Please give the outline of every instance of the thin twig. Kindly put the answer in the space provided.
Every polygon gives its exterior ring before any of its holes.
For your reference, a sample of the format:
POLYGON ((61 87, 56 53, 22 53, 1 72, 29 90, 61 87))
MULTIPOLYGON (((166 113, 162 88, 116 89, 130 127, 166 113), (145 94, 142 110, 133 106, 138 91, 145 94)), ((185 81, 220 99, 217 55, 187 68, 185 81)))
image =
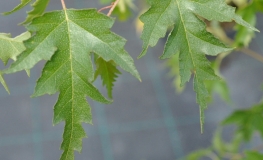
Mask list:
POLYGON ((63 10, 66 10, 66 6, 64 0, 61 0, 61 5, 62 3, 63 10))
POLYGON ((97 11, 100 12, 106 9, 112 8, 113 5, 109 5, 111 6, 107 6, 102 8, 97 11))
POLYGON ((109 12, 108 12, 107 16, 110 16, 115 8, 119 2, 121 0, 116 0, 112 6, 109 12))
MULTIPOLYGON (((260 54, 248 48, 242 47, 244 48, 236 49, 243 53, 261 62, 262 64, 263 62, 263 56, 260 54)), ((232 44, 234 43, 234 40, 230 39, 232 38, 227 37, 225 40, 227 43, 232 44)))
POLYGON ((263 56, 260 54, 254 51, 247 48, 241 48, 240 51, 246 54, 247 55, 248 55, 257 60, 263 63, 263 56))

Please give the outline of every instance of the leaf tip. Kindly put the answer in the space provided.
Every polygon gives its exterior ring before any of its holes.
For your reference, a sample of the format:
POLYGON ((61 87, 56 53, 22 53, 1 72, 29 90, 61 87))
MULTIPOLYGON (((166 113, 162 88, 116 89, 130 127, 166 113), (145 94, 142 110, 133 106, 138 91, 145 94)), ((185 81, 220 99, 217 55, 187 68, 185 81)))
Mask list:
POLYGON ((147 47, 143 49, 141 53, 137 58, 138 59, 139 59, 146 55, 148 47, 147 45, 147 47))
POLYGON ((10 96, 10 91, 4 79, 3 74, 4 73, 0 72, 0 81, 5 89, 8 93, 10 96))

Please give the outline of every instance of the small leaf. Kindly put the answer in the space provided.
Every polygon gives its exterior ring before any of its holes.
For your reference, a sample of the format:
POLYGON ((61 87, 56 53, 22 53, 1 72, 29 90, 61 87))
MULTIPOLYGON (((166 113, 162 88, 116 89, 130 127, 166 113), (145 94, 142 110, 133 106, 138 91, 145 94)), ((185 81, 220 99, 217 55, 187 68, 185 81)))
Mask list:
POLYGON ((202 149, 195 151, 191 153, 185 158, 183 159, 188 160, 198 160, 209 155, 210 153, 211 155, 212 149, 210 148, 206 148, 208 149, 202 149))
POLYGON ((15 61, 17 56, 26 49, 24 45, 23 46, 23 41, 27 40, 32 35, 28 32, 26 32, 14 38, 13 37, 12 39, 10 34, 0 33, 0 59, 4 62, 5 66, 10 58, 14 60, 15 61))
POLYGON ((46 8, 49 3, 50 0, 36 0, 35 3, 32 4, 33 10, 29 11, 28 14, 28 15, 25 21, 21 23, 23 24, 27 24, 31 22, 34 18, 41 16, 44 12, 46 8))
POLYGON ((21 3, 12 10, 8 12, 5 12, 2 14, 7 15, 11 14, 21 9, 30 3, 32 0, 21 0, 21 3))
POLYGON ((263 104, 257 104, 259 105, 252 106, 252 107, 248 109, 240 110, 236 111, 226 118, 222 123, 224 125, 231 124, 235 124, 238 126, 237 133, 235 134, 240 134, 243 136, 246 141, 250 140, 252 136, 255 131, 259 131, 259 132, 263 138, 263 127, 261 122, 263 121, 263 104))
POLYGON ((106 86, 109 98, 112 98, 112 90, 117 77, 119 76, 117 75, 122 73, 117 69, 117 68, 113 61, 106 62, 106 61, 101 58, 99 58, 96 60, 96 64, 97 68, 95 74, 95 79, 100 75, 104 86, 106 86))
POLYGON ((262 160, 263 158, 263 154, 262 154, 257 151, 246 151, 245 155, 246 153, 246 158, 243 160, 262 160))
MULTIPOLYGON (((259 12, 263 12, 263 1, 259 0, 256 0, 251 2, 246 6, 238 10, 237 14, 238 14, 243 17, 243 19, 253 26, 257 25, 256 24, 257 19, 256 14, 259 12)), ((236 25, 235 28, 237 31, 235 38, 235 45, 237 45, 239 47, 243 47, 243 46, 247 47, 251 41, 255 34, 254 31, 248 28, 238 25, 236 25)))
POLYGON ((0 81, 2 85, 3 85, 5 89, 8 93, 9 95, 10 93, 9 89, 5 81, 2 73, 0 71, 0 81))

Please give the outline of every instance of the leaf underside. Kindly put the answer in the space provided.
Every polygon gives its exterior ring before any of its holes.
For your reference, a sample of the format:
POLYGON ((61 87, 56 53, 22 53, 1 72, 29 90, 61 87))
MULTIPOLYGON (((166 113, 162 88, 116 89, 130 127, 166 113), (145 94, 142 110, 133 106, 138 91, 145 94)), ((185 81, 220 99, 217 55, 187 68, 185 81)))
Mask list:
POLYGON ((206 59, 205 55, 210 55, 214 56, 220 53, 232 50, 233 49, 227 47, 210 33, 206 31, 206 25, 197 15, 208 20, 216 20, 222 22, 229 22, 233 20, 239 24, 257 31, 253 26, 242 20, 242 18, 235 14, 235 9, 229 6, 222 0, 161 0, 163 1, 155 0, 148 0, 151 8, 143 14, 139 19, 145 24, 141 38, 143 41, 143 50, 139 58, 145 55, 149 46, 155 46, 160 38, 164 37, 167 31, 168 27, 172 26, 174 27, 169 36, 166 43, 163 55, 160 57, 163 59, 172 57, 174 54, 179 53, 179 69, 181 80, 181 86, 183 86, 186 82, 190 80, 192 73, 194 74, 194 89, 197 95, 196 100, 200 107, 200 115, 201 133, 203 129, 204 115, 204 110, 207 106, 207 101, 209 94, 206 88, 204 81, 211 80, 221 80, 214 72, 209 61, 206 59))
POLYGON ((49 12, 40 17, 34 19, 27 28, 31 32, 36 33, 30 39, 24 42, 27 50, 23 52, 5 73, 11 73, 23 70, 30 70, 35 64, 41 60, 49 60, 45 65, 42 74, 37 83, 33 96, 40 96, 46 94, 53 94, 60 91, 58 100, 55 105, 53 123, 56 124, 65 120, 65 126, 61 148, 64 151, 60 160, 74 160, 74 150, 81 152, 82 147, 82 138, 86 137, 85 132, 80 123, 92 123, 91 109, 86 100, 86 95, 92 99, 104 103, 110 103, 91 83, 94 78, 94 72, 91 59, 91 53, 94 53, 107 62, 111 61, 118 66, 127 71, 139 79, 141 79, 134 65, 133 60, 124 49, 124 46, 126 41, 109 30, 113 26, 114 20, 102 14, 98 13, 96 9, 82 10, 75 10, 69 10, 49 12))

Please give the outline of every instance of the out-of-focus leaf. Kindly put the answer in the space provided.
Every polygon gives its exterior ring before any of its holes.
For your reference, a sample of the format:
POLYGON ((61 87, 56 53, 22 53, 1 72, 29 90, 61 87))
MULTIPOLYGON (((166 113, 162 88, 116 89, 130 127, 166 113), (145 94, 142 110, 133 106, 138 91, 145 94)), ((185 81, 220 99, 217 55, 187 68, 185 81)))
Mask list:
MULTIPOLYGON (((253 26, 255 26, 257 21, 256 14, 259 12, 263 12, 263 1, 261 0, 253 0, 249 4, 241 6, 240 8, 237 12, 244 20, 253 26)), ((253 30, 249 29, 238 24, 234 27, 237 31, 235 38, 235 45, 239 47, 247 47, 251 41, 255 34, 253 30)))
MULTIPOLYGON (((221 74, 220 73, 220 67, 221 61, 217 61, 217 60, 212 63, 212 68, 214 69, 215 73, 221 77, 221 80, 217 81, 205 81, 205 84, 208 91, 211 96, 209 97, 208 98, 208 102, 212 102, 213 101, 213 97, 212 95, 214 92, 219 94, 222 100, 226 101, 225 102, 230 104, 231 102, 230 94, 228 86, 225 80, 221 74)), ((220 54, 219 56, 221 56, 220 54)))
POLYGON ((236 134, 241 134, 244 138, 246 141, 250 140, 252 136, 255 131, 258 131, 261 135, 263 138, 263 124, 262 126, 263 118, 263 103, 256 105, 248 109, 240 110, 236 111, 226 118, 222 123, 223 125, 230 124, 236 124, 238 128, 236 134))
POLYGON ((169 69, 169 74, 168 72, 169 77, 173 78, 173 85, 178 93, 180 93, 184 90, 185 86, 181 86, 180 83, 181 85, 181 78, 179 72, 180 74, 179 69, 179 54, 175 54, 175 55, 171 57, 171 58, 167 60, 165 64, 168 69, 169 69))
MULTIPOLYGON (((188 156, 182 159, 186 160, 198 160, 203 157, 205 157, 211 153, 212 153, 212 149, 210 148, 206 148, 208 149, 201 149, 193 152, 188 155, 188 156)), ((216 159, 214 160, 218 160, 220 159, 216 159)))
POLYGON ((260 153, 256 151, 246 151, 245 155, 246 153, 246 158, 243 160, 263 160, 263 154, 260 153))

